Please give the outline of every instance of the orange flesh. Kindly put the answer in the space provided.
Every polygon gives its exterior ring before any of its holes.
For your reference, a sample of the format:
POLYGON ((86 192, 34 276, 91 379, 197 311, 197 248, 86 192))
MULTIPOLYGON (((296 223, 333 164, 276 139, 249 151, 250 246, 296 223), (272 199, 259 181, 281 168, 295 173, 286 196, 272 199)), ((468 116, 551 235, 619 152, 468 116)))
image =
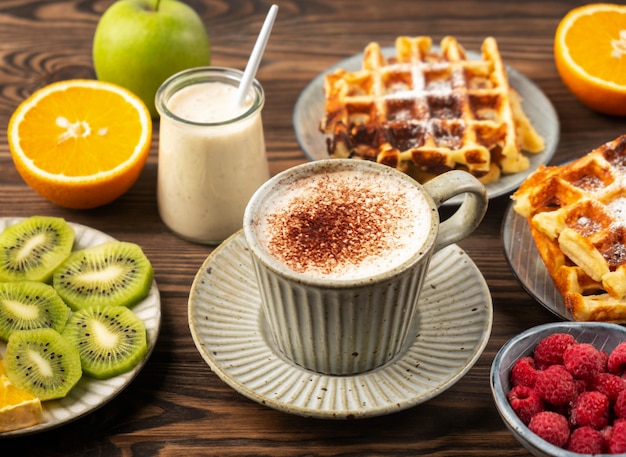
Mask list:
POLYGON ((611 81, 626 86, 626 13, 618 13, 614 11, 598 11, 591 15, 584 15, 578 18, 574 26, 568 32, 566 39, 566 44, 573 60, 589 74, 605 81, 611 81))
POLYGON ((35 166, 54 174, 63 174, 67 176, 87 176, 112 169, 129 159, 140 140, 142 129, 136 114, 136 109, 117 94, 82 87, 56 92, 40 100, 36 109, 29 110, 20 126, 19 133, 21 148, 34 162, 35 166))

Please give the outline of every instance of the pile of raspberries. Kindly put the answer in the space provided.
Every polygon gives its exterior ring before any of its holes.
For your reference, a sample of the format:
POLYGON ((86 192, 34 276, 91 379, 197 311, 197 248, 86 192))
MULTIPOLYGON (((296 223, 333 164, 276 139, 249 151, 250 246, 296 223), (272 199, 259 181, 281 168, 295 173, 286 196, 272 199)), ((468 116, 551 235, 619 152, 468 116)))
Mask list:
POLYGON ((520 357, 512 367, 510 375, 511 389, 507 395, 511 407, 532 432, 554 445, 572 452, 584 454, 613 454, 626 453, 626 341, 621 343, 609 353, 597 348, 591 344, 579 342, 570 334, 556 333, 542 339, 535 348, 532 356, 520 357))

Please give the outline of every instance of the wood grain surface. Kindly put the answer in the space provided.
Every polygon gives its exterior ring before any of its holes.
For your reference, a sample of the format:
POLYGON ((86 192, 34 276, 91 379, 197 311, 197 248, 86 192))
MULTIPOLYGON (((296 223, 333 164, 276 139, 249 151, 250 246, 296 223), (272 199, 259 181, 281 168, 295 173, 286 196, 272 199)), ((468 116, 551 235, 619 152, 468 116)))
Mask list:
MULTIPOLYGON (((11 161, 5 128, 15 107, 36 89, 56 80, 94 77, 91 48, 96 23, 112 0, 1 0, 0 11, 0 216, 56 215, 103 231, 119 239, 139 243, 153 263, 162 301, 162 329, 152 357, 138 377, 117 398, 91 414, 59 428, 28 437, 0 440, 0 454, 30 456, 334 456, 529 456, 507 429, 496 412, 489 386, 489 370, 494 355, 508 339, 530 327, 555 320, 554 316, 528 296, 516 281, 503 254, 500 229, 509 196, 494 199, 480 228, 461 244, 481 270, 492 293, 494 309, 493 333, 478 363, 453 387, 426 403, 392 415, 355 421, 331 421, 310 419, 279 412, 247 399, 221 381, 202 360, 193 342, 187 320, 187 299, 194 276, 213 248, 188 243, 171 234, 158 217, 156 201, 158 122, 155 126, 151 155, 138 183, 124 196, 106 207, 81 212, 59 208, 38 196, 22 181, 11 161)), ((292 122, 293 108, 299 94, 315 76, 336 62, 360 51, 371 40, 389 47, 397 35, 431 35, 437 42, 445 35, 455 35, 467 49, 476 50, 486 35, 496 38, 506 63, 521 71, 544 91, 556 108, 561 124, 560 141, 553 163, 576 157, 625 132, 625 120, 596 114, 580 104, 558 78, 553 58, 553 37, 558 21, 568 10, 584 2, 557 0, 552 1, 450 0, 443 1, 399 0, 277 0, 280 10, 257 77, 265 89, 266 103, 263 114, 268 155, 272 174, 306 160, 297 143, 292 122)), ((271 2, 257 1, 186 0, 202 17, 212 39, 214 65, 243 68, 271 2)))

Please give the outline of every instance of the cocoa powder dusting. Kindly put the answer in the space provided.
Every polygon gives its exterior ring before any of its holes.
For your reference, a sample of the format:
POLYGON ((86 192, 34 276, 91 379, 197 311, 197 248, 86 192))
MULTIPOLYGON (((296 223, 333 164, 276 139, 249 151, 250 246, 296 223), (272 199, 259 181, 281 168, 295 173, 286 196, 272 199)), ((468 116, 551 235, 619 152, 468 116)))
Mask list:
POLYGON ((307 197, 297 196, 290 203, 287 209, 269 215, 267 222, 270 232, 269 244, 271 253, 292 269, 298 272, 314 269, 327 276, 339 265, 351 264, 357 265, 369 256, 377 256, 394 247, 394 233, 393 228, 402 217, 402 206, 397 203, 407 200, 404 196, 371 190, 359 184, 356 178, 352 183, 341 180, 334 181, 329 177, 325 177, 307 197))

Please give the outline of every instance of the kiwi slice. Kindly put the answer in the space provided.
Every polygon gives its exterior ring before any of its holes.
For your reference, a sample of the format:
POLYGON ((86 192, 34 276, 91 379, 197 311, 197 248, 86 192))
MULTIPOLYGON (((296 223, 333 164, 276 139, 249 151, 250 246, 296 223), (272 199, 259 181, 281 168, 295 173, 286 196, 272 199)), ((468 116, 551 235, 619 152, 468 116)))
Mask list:
POLYGON ((0 281, 8 281, 29 280, 45 282, 49 282, 55 269, 69 256, 72 249, 75 237, 74 229, 62 218, 42 216, 32 216, 4 229, 0 235, 0 281))
POLYGON ((153 276, 152 266, 140 247, 133 243, 117 241, 111 241, 102 244, 73 252, 59 267, 53 275, 53 285, 65 302, 74 310, 94 305, 119 306, 131 306, 147 296, 151 287, 153 276))
POLYGON ((38 328, 40 329, 21 330, 13 332, 8 341, 3 362, 3 367, 11 383, 17 387, 30 393, 43 401, 62 398, 73 388, 82 376, 80 357, 77 349, 58 332, 51 328, 38 328))
POLYGON ((128 308, 123 306, 107 306, 97 305, 84 308, 72 314, 63 334, 66 339, 78 348, 84 373, 98 379, 107 379, 130 370, 142 360, 148 350, 145 323, 128 308))
POLYGON ((60 332, 64 329, 71 311, 52 286, 44 283, 32 281, 20 281, 16 282, 0 282, 0 339, 7 341, 14 331, 46 327, 55 329, 60 332))

